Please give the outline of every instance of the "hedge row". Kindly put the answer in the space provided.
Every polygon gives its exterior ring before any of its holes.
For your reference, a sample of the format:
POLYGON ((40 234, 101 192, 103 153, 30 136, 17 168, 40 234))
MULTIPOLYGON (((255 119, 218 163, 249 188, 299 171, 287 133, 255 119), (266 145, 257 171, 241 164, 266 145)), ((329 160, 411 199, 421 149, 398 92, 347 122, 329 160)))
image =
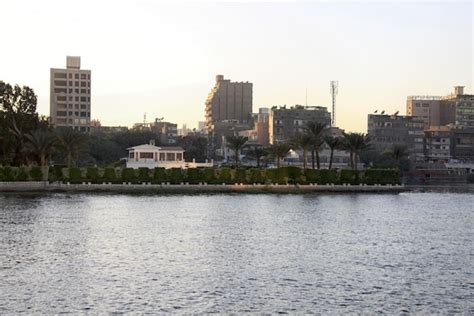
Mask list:
POLYGON ((10 167, 0 167, 0 181, 6 182, 15 181, 42 181, 42 171, 40 167, 10 167))
POLYGON ((123 169, 115 168, 73 168, 51 167, 49 173, 49 180, 76 183, 88 182, 95 183, 109 182, 114 183, 152 183, 156 184, 165 183, 177 184, 184 183, 196 184, 200 183, 217 184, 228 184, 239 183, 250 184, 254 183, 261 184, 275 183, 280 184, 307 184, 311 183, 326 184, 352 184, 356 185, 361 183, 372 184, 398 184, 400 180, 398 171, 391 169, 369 169, 364 171, 342 170, 329 170, 325 169, 317 170, 309 169, 304 172, 302 168, 292 166, 273 169, 259 169, 255 168, 247 169, 241 168, 233 169, 225 167, 216 169, 212 168, 183 169, 177 168, 168 169, 160 168, 151 169, 145 168, 134 169, 128 168, 123 169))

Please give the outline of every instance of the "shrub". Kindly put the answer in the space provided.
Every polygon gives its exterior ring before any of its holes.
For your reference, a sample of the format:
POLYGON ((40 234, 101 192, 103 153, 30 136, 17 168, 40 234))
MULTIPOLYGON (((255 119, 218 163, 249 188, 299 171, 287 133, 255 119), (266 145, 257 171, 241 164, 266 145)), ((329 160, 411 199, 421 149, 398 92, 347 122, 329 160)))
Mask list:
POLYGON ((54 165, 49 168, 49 172, 48 179, 50 182, 61 181, 63 181, 65 178, 63 172, 63 168, 65 168, 65 166, 61 165, 54 165))
POLYGON ((179 184, 182 182, 184 182, 184 178, 183 171, 181 168, 172 168, 167 170, 168 178, 169 178, 169 182, 173 184, 179 184))
POLYGON ((146 183, 151 181, 150 173, 150 169, 145 167, 142 167, 138 169, 138 178, 141 183, 146 183))
POLYGON ((247 169, 239 168, 235 170, 233 182, 236 183, 248 183, 247 179, 247 175, 246 170, 247 169))
POLYGON ((205 168, 202 170, 203 176, 203 181, 210 184, 214 184, 217 183, 217 179, 215 173, 215 169, 213 168, 205 168))
POLYGON ((223 183, 228 184, 232 182, 231 169, 227 167, 222 167, 224 168, 220 168, 219 173, 219 183, 223 183))
POLYGON ((43 179, 43 173, 41 167, 32 167, 29 172, 29 174, 30 178, 34 181, 42 181, 43 179))
POLYGON ((99 180, 99 175, 98 168, 94 167, 88 167, 86 171, 86 176, 87 180, 93 183, 97 183, 99 180))
POLYGON ((81 169, 77 168, 69 168, 68 171, 68 178, 69 182, 74 183, 80 183, 82 180, 82 174, 81 169))
POLYGON ((399 171, 395 169, 367 169, 364 174, 364 182, 370 185, 375 184, 399 184, 400 180, 399 171))
POLYGON ((317 183, 318 178, 317 174, 317 170, 313 169, 306 169, 305 172, 306 183, 317 183))
POLYGON ((186 179, 189 183, 194 184, 196 184, 200 182, 203 182, 202 178, 202 173, 200 169, 196 168, 190 168, 188 169, 187 170, 187 175, 186 179))
POLYGON ((0 181, 10 182, 11 181, 15 181, 15 175, 13 170, 11 167, 7 166, 2 169, 0 168, 2 170, 0 173, 0 181))
POLYGON ((250 169, 250 183, 254 183, 261 184, 265 182, 265 180, 261 169, 253 168, 254 169, 250 169))
POLYGON ((117 178, 116 171, 114 168, 105 168, 104 171, 102 178, 102 181, 105 182, 113 182, 111 183, 117 182, 117 178))
POLYGON ((314 169, 307 169, 305 173, 307 183, 314 183, 321 184, 336 183, 338 182, 337 171, 333 169, 330 170, 326 169, 322 169, 318 170, 314 169))
POLYGON ((286 166, 288 167, 284 167, 286 173, 288 177, 288 182, 291 183, 295 184, 298 183, 303 183, 302 170, 301 168, 294 166, 286 166))
POLYGON ((138 180, 136 176, 135 171, 133 168, 126 168, 122 170, 122 173, 121 178, 123 182, 130 182, 135 183, 139 182, 136 180, 138 180))
POLYGON ((469 175, 468 173, 467 179, 468 183, 474 183, 474 173, 470 173, 469 175))
POLYGON ((267 182, 273 183, 276 184, 287 184, 288 182, 288 176, 286 167, 279 167, 281 168, 271 169, 267 169, 265 174, 267 182))
POLYGON ((344 169, 340 171, 339 182, 339 183, 344 184, 353 184, 351 185, 359 184, 360 182, 360 172, 355 170, 345 169, 344 169))
POLYGON ((165 168, 155 168, 153 172, 153 183, 160 183, 165 182, 168 180, 167 175, 165 168))

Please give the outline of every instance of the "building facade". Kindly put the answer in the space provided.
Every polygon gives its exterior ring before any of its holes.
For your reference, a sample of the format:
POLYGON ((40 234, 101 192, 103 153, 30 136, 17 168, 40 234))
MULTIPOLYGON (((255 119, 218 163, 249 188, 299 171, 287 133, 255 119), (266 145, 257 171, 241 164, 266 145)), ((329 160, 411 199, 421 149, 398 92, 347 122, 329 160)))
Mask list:
POLYGON ((474 162, 474 127, 470 128, 462 127, 455 127, 451 129, 451 155, 453 159, 458 160, 464 162, 474 162))
POLYGON ((252 111, 252 103, 253 87, 252 83, 246 82, 232 82, 221 75, 217 75, 215 85, 209 94, 205 103, 206 131, 210 133, 214 132, 214 123, 222 121, 236 121, 240 124, 245 124, 249 122, 252 111))
POLYGON ((372 148, 379 152, 383 152, 390 149, 395 145, 399 145, 406 146, 409 154, 408 158, 412 161, 424 161, 424 120, 418 117, 394 115, 370 114, 368 116, 368 134, 370 138, 372 148))
POLYGON ((448 162, 451 158, 451 130, 447 127, 440 127, 438 128, 432 127, 429 129, 424 131, 424 151, 425 159, 430 162, 448 162))
POLYGON ((91 126, 91 71, 87 70, 81 69, 81 62, 80 57, 74 56, 67 56, 66 69, 54 68, 50 68, 50 112, 51 124, 56 127, 68 127, 83 132, 90 132, 91 126))
POLYGON ((303 132, 308 122, 313 121, 326 124, 329 129, 331 122, 331 114, 328 112, 326 107, 314 106, 307 106, 297 105, 288 109, 284 106, 279 108, 275 106, 271 108, 269 116, 269 142, 273 144, 277 143, 288 142, 295 138, 296 134, 303 132))

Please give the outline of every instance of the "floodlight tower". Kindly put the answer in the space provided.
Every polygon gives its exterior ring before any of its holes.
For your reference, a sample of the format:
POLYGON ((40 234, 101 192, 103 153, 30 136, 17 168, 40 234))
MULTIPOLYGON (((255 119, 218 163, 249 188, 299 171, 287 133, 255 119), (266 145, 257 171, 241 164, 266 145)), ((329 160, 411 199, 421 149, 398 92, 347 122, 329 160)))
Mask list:
POLYGON ((332 109, 331 126, 335 127, 336 115, 335 111, 336 109, 336 96, 338 93, 338 81, 330 81, 330 88, 332 99, 332 109))

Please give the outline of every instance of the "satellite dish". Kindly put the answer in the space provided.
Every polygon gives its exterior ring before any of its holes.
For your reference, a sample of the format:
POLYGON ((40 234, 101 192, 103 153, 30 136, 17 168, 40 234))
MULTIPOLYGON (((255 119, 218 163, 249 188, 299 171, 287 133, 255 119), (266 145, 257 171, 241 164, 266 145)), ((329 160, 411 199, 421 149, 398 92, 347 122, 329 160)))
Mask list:
POLYGON ((384 109, 381 113, 382 114, 386 113, 385 112, 384 109))
POLYGON ((378 111, 379 110, 375 110, 374 114, 376 114, 378 111))

